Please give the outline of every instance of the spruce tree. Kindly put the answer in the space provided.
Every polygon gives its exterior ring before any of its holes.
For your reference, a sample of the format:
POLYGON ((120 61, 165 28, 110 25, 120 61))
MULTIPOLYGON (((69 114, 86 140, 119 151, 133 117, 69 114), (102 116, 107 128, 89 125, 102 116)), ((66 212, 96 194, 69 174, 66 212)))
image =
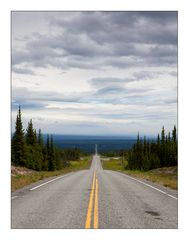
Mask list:
POLYGON ((171 141, 170 131, 168 134, 168 143, 172 142, 171 141))
POLYGON ((29 146, 30 145, 34 146, 36 143, 36 133, 34 129, 33 130, 33 126, 32 119, 28 122, 28 126, 26 132, 27 130, 26 137, 26 142, 29 146))
POLYGON ((41 145, 43 157, 42 168, 42 170, 47 171, 48 169, 48 161, 49 157, 48 159, 49 145, 49 137, 45 145, 44 141, 43 143, 43 138, 42 136, 41 129, 39 129, 38 138, 38 143, 40 147, 41 145), (47 146, 48 144, 48 148, 47 146))
POLYGON ((34 144, 37 144, 37 140, 38 140, 37 136, 37 132, 35 128, 34 130, 34 144))
POLYGON ((12 160, 13 164, 23 166, 25 166, 26 154, 25 144, 24 133, 21 116, 21 108, 19 105, 19 107, 16 120, 15 128, 15 132, 13 136, 12 143, 12 160))
POLYGON ((175 165, 179 164, 177 163, 178 159, 177 153, 178 155, 177 144, 177 133, 176 126, 174 126, 174 128, 172 132, 172 148, 173 156, 173 160, 172 160, 174 165, 175 165))
POLYGON ((50 151, 50 141, 49 134, 47 134, 46 147, 46 159, 47 163, 48 169, 49 171, 51 167, 50 158, 51 160, 50 151))
POLYGON ((47 152, 49 155, 50 149, 50 143, 49 134, 47 134, 47 138, 46 145, 47 152))
POLYGON ((37 141, 40 146, 43 147, 43 139, 41 131, 41 129, 39 129, 38 134, 38 136, 37 141))
POLYGON ((165 140, 165 130, 163 125, 161 135, 161 143, 164 144, 165 140))
POLYGON ((38 143, 37 135, 36 131, 37 130, 33 128, 32 118, 28 123, 27 131, 25 136, 27 145, 27 167, 32 169, 40 171, 42 169, 43 163, 43 155, 42 148, 38 143))
POLYGON ((172 132, 172 139, 175 143, 176 141, 176 134, 177 136, 176 130, 176 126, 174 124, 174 128, 172 132))
POLYGON ((161 152, 161 147, 160 136, 158 132, 157 140, 157 144, 155 150, 156 155, 160 158, 161 152))
POLYGON ((161 167, 164 167, 166 159, 165 158, 165 130, 163 125, 161 135, 161 142, 160 155, 161 167))
POLYGON ((172 132, 172 139, 169 131, 168 135, 165 135, 165 131, 164 127, 162 127, 161 138, 159 134, 158 133, 157 139, 158 140, 154 142, 146 141, 146 137, 144 137, 143 144, 140 138, 138 133, 137 138, 137 139, 135 144, 134 144, 132 149, 129 151, 127 168, 130 169, 137 169, 150 170, 150 169, 162 167, 167 166, 173 166, 177 165, 177 143, 176 129, 175 125, 174 128, 172 132))
POLYGON ((145 156, 147 153, 147 145, 146 136, 144 136, 143 143, 143 152, 145 156))
POLYGON ((53 171, 56 170, 56 166, 55 153, 53 139, 53 137, 52 134, 50 139, 49 146, 49 168, 48 166, 49 170, 49 171, 53 171))

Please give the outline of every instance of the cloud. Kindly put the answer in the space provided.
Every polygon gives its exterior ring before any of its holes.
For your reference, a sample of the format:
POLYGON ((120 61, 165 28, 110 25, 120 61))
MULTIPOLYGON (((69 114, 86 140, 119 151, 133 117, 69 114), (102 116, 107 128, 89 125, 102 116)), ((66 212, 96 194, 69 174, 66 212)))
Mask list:
POLYGON ((94 90, 88 91, 84 93, 82 92, 74 93, 76 92, 63 93, 51 91, 33 90, 21 87, 13 87, 13 102, 18 105, 19 104, 26 106, 29 108, 37 108, 37 103, 39 106, 39 108, 46 108, 51 109, 49 107, 51 103, 61 103, 63 104, 68 103, 83 104, 81 103, 94 104, 111 104, 115 105, 120 104, 132 104, 132 97, 134 94, 134 102, 139 99, 143 98, 144 93, 150 92, 152 89, 150 88, 146 89, 142 88, 138 88, 124 87, 118 84, 118 86, 114 85, 104 86, 105 87, 100 86, 94 90))
POLYGON ((109 77, 109 78, 107 77, 105 78, 93 78, 89 80, 88 79, 88 83, 96 88, 111 86, 124 86, 128 81, 125 79, 117 78, 109 77))
POLYGON ((13 90, 13 101, 18 102, 30 102, 28 101, 37 102, 41 102, 45 103, 45 101, 47 106, 48 104, 48 102, 77 102, 82 98, 81 96, 83 95, 74 93, 75 94, 63 94, 59 92, 49 91, 43 91, 37 90, 39 91, 30 90, 26 88, 20 87, 14 87, 13 90))
POLYGON ((106 87, 99 89, 96 93, 96 95, 102 95, 107 94, 105 95, 110 94, 112 94, 110 95, 115 94, 125 93, 125 89, 123 87, 115 86, 114 87, 110 86, 111 87, 106 87))
POLYGON ((12 103, 12 108, 13 110, 17 110, 19 105, 21 105, 22 109, 33 110, 37 110, 38 108, 38 110, 42 109, 46 106, 47 106, 46 104, 38 102, 28 101, 25 102, 21 101, 16 101, 12 103))
POLYGON ((146 80, 150 79, 157 78, 161 75, 165 73, 161 72, 153 71, 145 71, 141 70, 143 71, 134 72, 133 75, 133 80, 135 81, 142 80, 146 80))
POLYGON ((97 42, 102 44, 106 42, 112 43, 113 42, 125 42, 130 43, 134 42, 147 43, 162 43, 175 44, 177 41, 177 36, 176 32, 177 28, 177 12, 160 12, 156 11, 152 12, 122 12, 82 12, 78 13, 70 12, 70 18, 66 19, 63 17, 61 18, 59 14, 57 18, 55 13, 51 19, 51 26, 59 26, 59 30, 66 32, 70 32, 76 35, 81 33, 87 35, 92 39, 93 39, 97 42))
POLYGON ((36 90, 20 87, 13 87, 13 101, 19 103, 23 102, 27 104, 37 102, 45 108, 49 107, 50 103, 72 103, 79 104, 83 103, 94 104, 110 104, 114 105, 123 104, 131 105, 135 104, 140 105, 156 105, 163 104, 164 99, 166 99, 168 105, 169 98, 172 98, 172 93, 165 95, 167 96, 162 95, 162 91, 154 89, 153 85, 145 85, 144 80, 158 79, 159 75, 164 74, 156 71, 155 72, 145 71, 136 71, 129 77, 127 79, 123 78, 110 77, 98 78, 93 78, 87 81, 90 87, 90 90, 83 92, 73 92, 75 91, 65 92, 41 90, 40 89, 36 90), (141 85, 134 84, 134 85, 128 83, 132 83, 140 81, 144 84, 141 85))
POLYGON ((177 60, 177 12, 112 12, 32 12, 26 13, 18 12, 14 13, 12 29, 12 64, 13 78, 12 105, 15 116, 18 104, 22 106, 27 118, 34 118, 41 125, 39 117, 43 119, 43 126, 50 131, 77 133, 81 133, 85 127, 92 132, 113 132, 122 133, 124 128, 129 132, 144 128, 148 131, 154 131, 160 126, 176 122, 177 60), (97 125, 100 129, 94 129, 97 125))
POLYGON ((164 72, 152 71, 147 71, 139 70, 141 71, 134 72, 130 77, 124 78, 109 77, 97 78, 93 78, 89 80, 88 81, 88 82, 91 86, 96 88, 115 87, 120 87, 120 90, 125 88, 125 86, 132 82, 136 81, 140 81, 152 79, 156 78, 156 79, 161 75, 165 74, 164 72))
POLYGON ((30 69, 25 68, 21 68, 13 66, 12 68, 12 72, 19 74, 30 75, 35 75, 34 71, 33 71, 30 69))
POLYGON ((47 68, 50 66, 61 69, 78 68, 85 69, 102 68, 110 66, 115 66, 118 68, 131 67, 139 65, 144 66, 148 65, 152 66, 173 65, 177 64, 177 16, 176 12, 88 12, 72 12, 66 13, 62 12, 62 16, 60 13, 55 13, 46 18, 50 27, 54 27, 54 31, 46 33, 38 33, 32 38, 26 42, 24 50, 19 50, 13 49, 13 64, 30 64, 30 66, 47 68))
POLYGON ((171 99, 167 99, 163 102, 166 104, 175 104, 179 101, 178 100, 177 98, 169 98, 171 99))
POLYGON ((174 76, 172 77, 177 77, 177 72, 176 71, 173 71, 169 72, 169 75, 174 76))

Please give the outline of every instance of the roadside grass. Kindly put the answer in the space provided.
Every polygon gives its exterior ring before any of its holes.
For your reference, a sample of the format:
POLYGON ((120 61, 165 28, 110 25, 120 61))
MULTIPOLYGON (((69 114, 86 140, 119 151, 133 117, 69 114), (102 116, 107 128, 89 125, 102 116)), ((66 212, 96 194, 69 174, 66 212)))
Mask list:
POLYGON ((52 171, 40 171, 28 170, 28 173, 24 168, 24 173, 22 174, 11 175, 11 191, 13 192, 18 189, 43 179, 50 177, 61 175, 74 171, 91 168, 90 167, 92 158, 93 157, 89 156, 84 158, 81 160, 77 161, 73 161, 69 162, 71 163, 69 167, 64 168, 60 170, 52 171))
POLYGON ((103 169, 109 170, 122 171, 124 170, 124 168, 121 164, 120 160, 111 159, 111 157, 109 161, 106 160, 106 161, 101 160, 102 165, 103 169))
MULTIPOLYGON (((149 171, 133 170, 125 170, 124 166, 122 165, 120 160, 110 160, 108 161, 102 161, 103 170, 104 169, 118 171, 120 171, 129 175, 140 179, 144 179, 152 182, 157 183, 175 190, 178 188, 177 173, 177 167, 166 167, 155 169, 149 171)), ((124 162, 126 166, 127 163, 124 162)))

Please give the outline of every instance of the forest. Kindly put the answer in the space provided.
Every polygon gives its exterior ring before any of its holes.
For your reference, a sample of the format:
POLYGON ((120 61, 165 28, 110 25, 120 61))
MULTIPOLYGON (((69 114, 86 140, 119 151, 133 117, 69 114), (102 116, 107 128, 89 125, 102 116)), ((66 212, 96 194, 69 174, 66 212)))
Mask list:
MULTIPOLYGON (((86 154, 78 148, 61 149, 54 145, 53 135, 47 134, 45 139, 40 128, 38 132, 34 129, 32 119, 28 123, 26 131, 23 128, 20 105, 19 107, 15 125, 15 131, 12 138, 11 151, 11 160, 13 165, 17 166, 21 166, 40 171, 52 171, 61 169, 69 165, 70 161, 79 160, 81 156, 86 154)), ((177 138, 177 130, 175 125, 172 131, 165 134, 164 126, 162 129, 161 134, 158 135, 156 140, 147 140, 146 137, 140 139, 139 132, 138 134, 136 142, 130 150, 123 149, 119 151, 110 151, 103 154, 108 157, 119 156, 123 157, 127 163, 125 166, 126 169, 135 170, 143 170, 145 171, 162 167, 177 166, 177 147, 178 143, 177 138)))
POLYGON ((128 152, 128 156, 127 158, 128 164, 125 168, 130 169, 148 170, 163 167, 175 166, 178 164, 177 155, 177 133, 176 126, 173 127, 172 134, 169 131, 168 134, 165 134, 165 130, 163 126, 162 128, 161 135, 159 133, 156 141, 152 141, 146 140, 145 136, 142 140, 139 135, 138 133, 136 144, 134 144, 133 148, 128 152))
POLYGON ((134 170, 140 170, 147 171, 152 169, 164 167, 177 166, 178 162, 178 155, 177 146, 178 148, 177 131, 176 127, 175 125, 171 133, 165 134, 165 129, 163 126, 162 129, 161 134, 158 134, 157 138, 151 139, 147 139, 144 135, 144 138, 140 138, 139 132, 136 139, 136 143, 133 145, 131 149, 124 149, 117 151, 113 151, 103 152, 101 156, 110 158, 119 157, 121 160, 122 165, 124 165, 125 169, 134 170))
POLYGON ((47 134, 45 141, 41 129, 38 130, 38 132, 34 129, 32 119, 28 123, 26 131, 24 131, 23 127, 22 118, 21 107, 19 106, 15 124, 15 131, 12 137, 11 142, 11 163, 16 166, 22 166, 31 169, 39 171, 52 171, 59 170, 65 167, 70 165, 70 161, 79 160, 84 153, 80 151, 80 150, 76 148, 70 149, 64 149, 57 148, 54 144, 53 139, 53 135, 47 134))

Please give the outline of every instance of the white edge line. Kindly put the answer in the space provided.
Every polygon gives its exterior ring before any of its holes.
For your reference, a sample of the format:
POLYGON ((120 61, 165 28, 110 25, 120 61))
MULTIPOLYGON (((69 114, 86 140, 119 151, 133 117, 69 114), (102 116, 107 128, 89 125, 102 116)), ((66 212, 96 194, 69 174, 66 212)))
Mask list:
POLYGON ((126 174, 120 173, 120 174, 125 176, 136 181, 145 185, 162 193, 176 200, 178 200, 178 198, 167 193, 157 188, 150 185, 135 178, 131 177, 126 174))
POLYGON ((37 186, 30 189, 30 191, 32 191, 36 189, 49 183, 59 179, 62 178, 63 178, 71 174, 72 173, 74 172, 72 172, 67 174, 66 174, 62 176, 56 178, 48 181, 37 186))

